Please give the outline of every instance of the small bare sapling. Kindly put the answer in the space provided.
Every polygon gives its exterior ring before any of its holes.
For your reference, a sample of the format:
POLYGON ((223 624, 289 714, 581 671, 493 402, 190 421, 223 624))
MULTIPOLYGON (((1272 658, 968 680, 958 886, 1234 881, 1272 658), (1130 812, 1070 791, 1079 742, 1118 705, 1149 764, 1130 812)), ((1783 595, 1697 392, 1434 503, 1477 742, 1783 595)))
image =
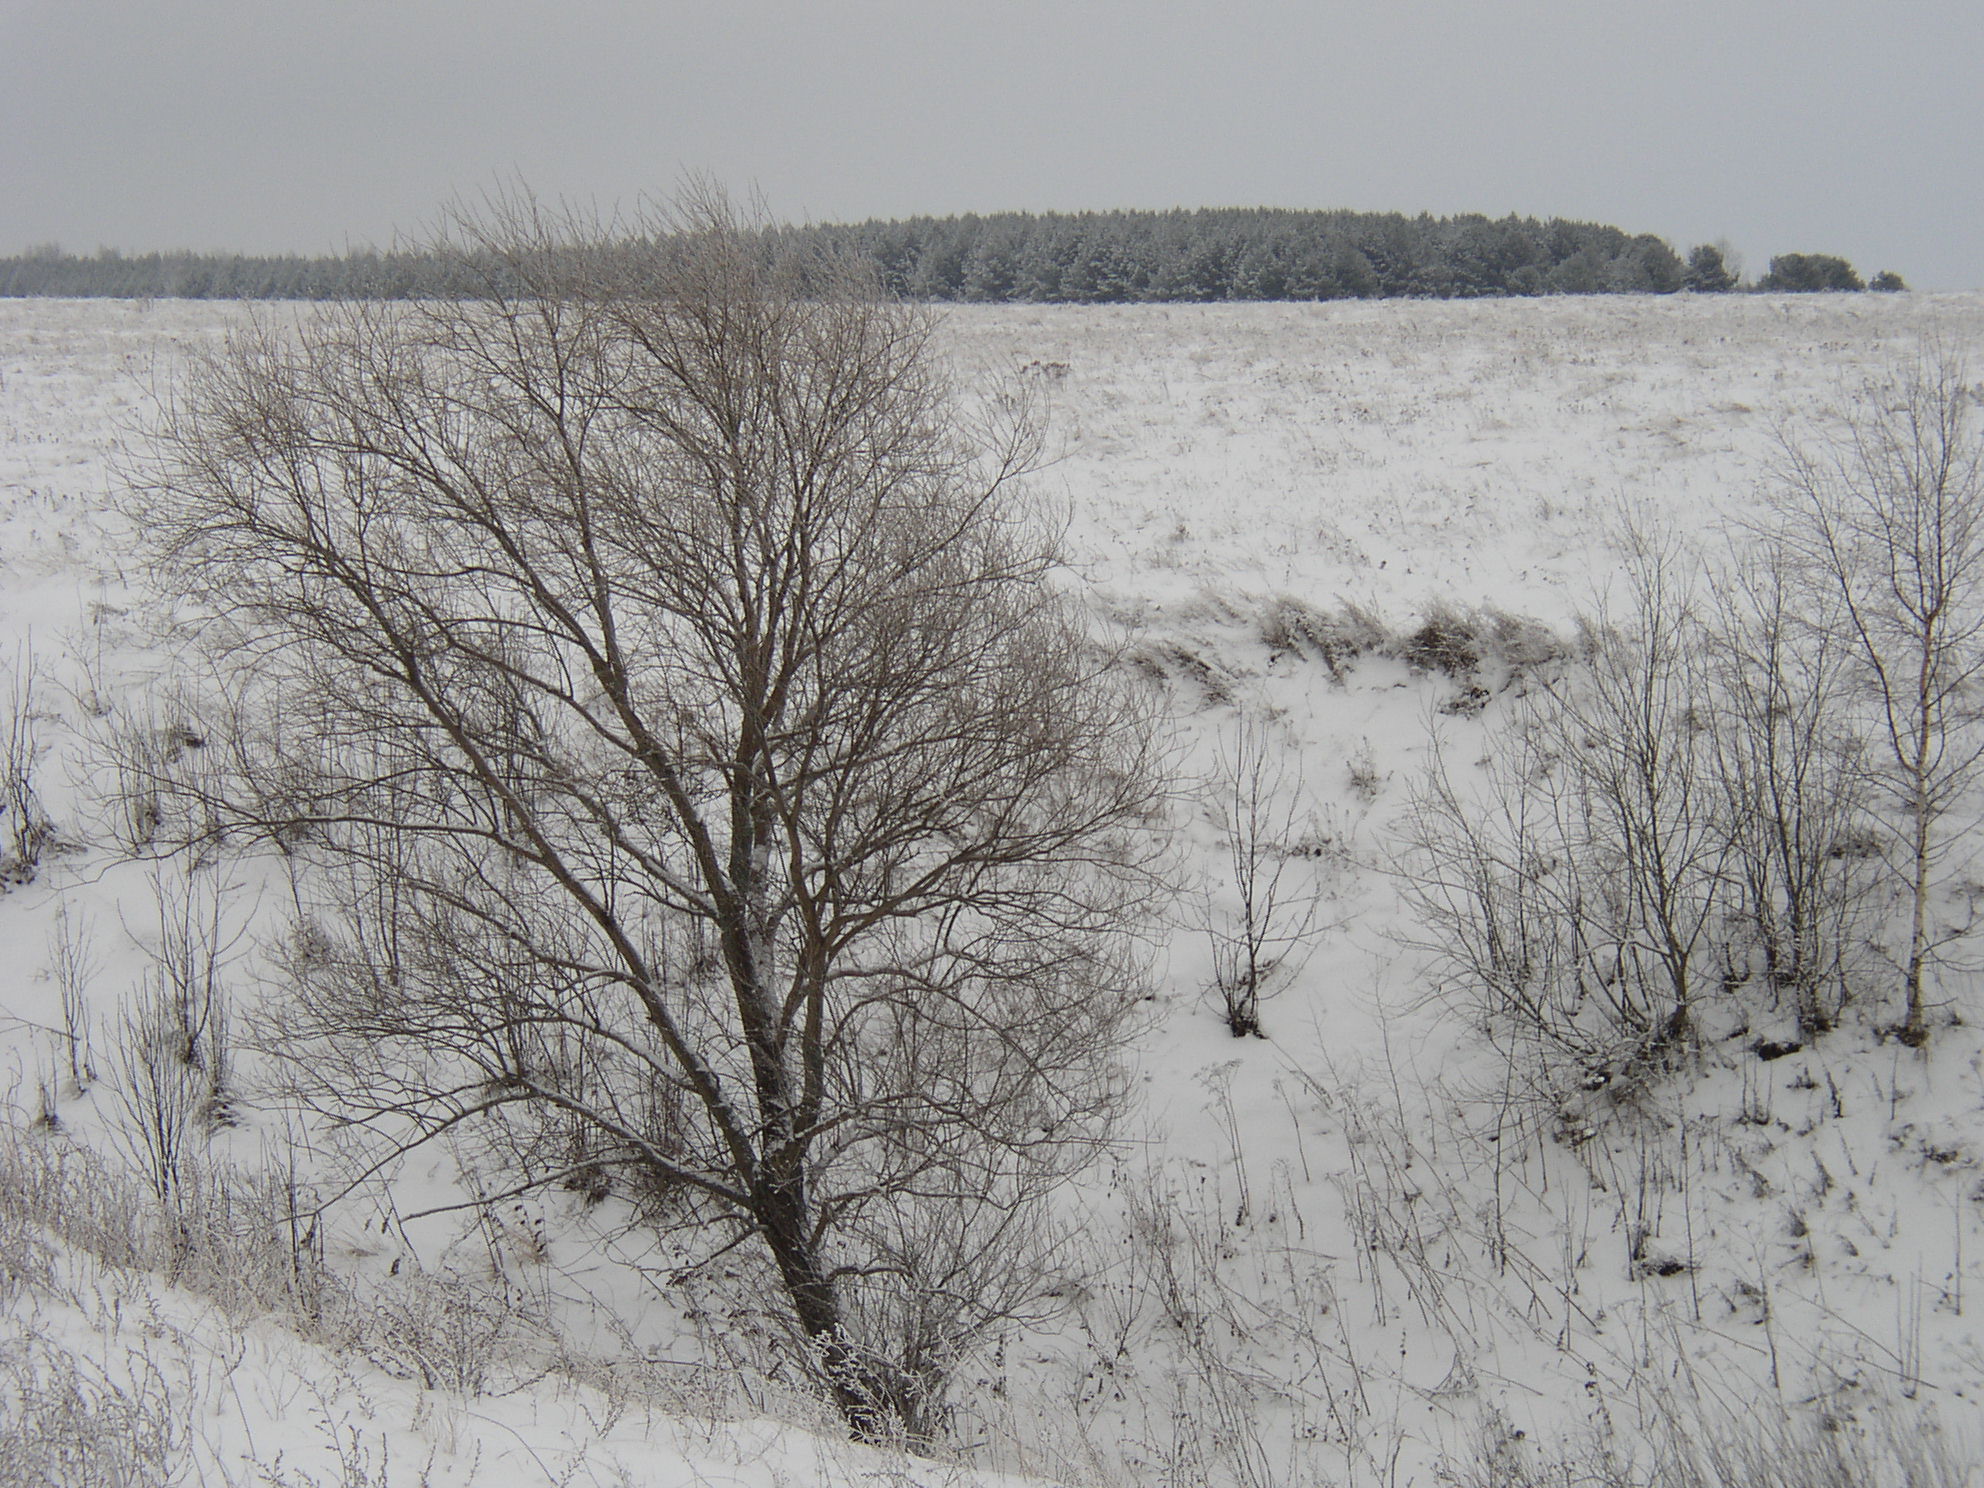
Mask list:
POLYGON ((55 830, 41 802, 33 780, 40 751, 33 715, 34 679, 32 653, 24 653, 8 676, 4 733, 0 733, 0 890, 33 880, 42 857, 55 840, 55 830))
POLYGON ((1211 812, 1225 842, 1230 878, 1219 893, 1208 893, 1203 920, 1213 953, 1213 984, 1224 1020, 1234 1037, 1265 1036, 1260 1014, 1260 1002, 1287 983, 1325 928, 1320 922, 1324 891, 1312 870, 1320 852, 1303 796, 1299 769, 1273 750, 1264 728, 1244 720, 1231 749, 1222 751, 1213 778, 1211 812))
POLYGON ((65 903, 59 907, 50 937, 51 972, 59 990, 70 1080, 77 1094, 87 1089, 97 1078, 92 1055, 88 988, 101 968, 88 921, 65 903))

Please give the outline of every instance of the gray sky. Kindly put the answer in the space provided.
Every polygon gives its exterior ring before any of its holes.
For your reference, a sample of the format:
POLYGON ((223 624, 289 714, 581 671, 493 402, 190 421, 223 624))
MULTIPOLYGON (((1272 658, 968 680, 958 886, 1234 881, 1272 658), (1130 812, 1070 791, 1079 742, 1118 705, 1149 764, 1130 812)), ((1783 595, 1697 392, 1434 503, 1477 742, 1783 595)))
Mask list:
POLYGON ((318 252, 420 230, 444 199, 518 175, 539 194, 607 206, 666 190, 689 170, 762 194, 778 217, 815 221, 979 210, 1255 205, 1566 215, 1662 234, 1678 246, 1727 237, 1757 273, 1776 251, 1835 252, 1928 289, 1984 288, 1984 3, 1974 0, 1228 0, 1218 5, 1106 0, 850 0, 813 4, 752 0, 0 0, 0 252, 54 240, 74 251, 183 247, 318 252))

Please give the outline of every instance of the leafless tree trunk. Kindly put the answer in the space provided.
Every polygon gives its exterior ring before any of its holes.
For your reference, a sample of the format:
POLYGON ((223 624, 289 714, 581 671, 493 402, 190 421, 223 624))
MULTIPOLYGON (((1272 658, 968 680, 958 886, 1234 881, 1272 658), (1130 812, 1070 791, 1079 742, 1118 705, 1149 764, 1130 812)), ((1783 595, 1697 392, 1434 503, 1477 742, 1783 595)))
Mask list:
POLYGON ((1134 942, 1148 823, 1162 792, 1147 717, 1055 588, 1055 548, 1012 491, 1033 450, 1024 421, 973 421, 936 369, 925 314, 881 301, 839 264, 780 256, 707 194, 617 242, 523 202, 461 226, 458 260, 485 276, 479 300, 338 307, 288 339, 251 333, 209 363, 172 427, 144 516, 236 655, 259 736, 229 749, 283 788, 207 803, 233 831, 266 831, 307 861, 282 1038, 316 1100, 407 1148, 447 1132, 483 1136, 516 1163, 516 1186, 609 1180, 648 1223, 686 1215, 767 1262, 808 1356, 856 1432, 928 1431, 946 1363, 974 1332, 1029 1303, 1025 1255, 1040 1196, 1102 1138, 1118 1091, 1112 1061, 1142 988, 1134 942))
POLYGON ((1821 441, 1784 440, 1778 493, 1783 541, 1836 606, 1839 632, 1852 648, 1868 683, 1884 779, 1902 811, 1898 866, 1909 905, 1902 1038, 1917 1046, 1927 1038, 1925 982, 1938 947, 1954 934, 1931 925, 1930 908, 1938 864, 1946 851, 1945 823, 1974 779, 1984 750, 1975 693, 1984 667, 1984 443, 1975 424, 1976 397, 1961 361, 1932 347, 1918 363, 1870 386, 1821 441))

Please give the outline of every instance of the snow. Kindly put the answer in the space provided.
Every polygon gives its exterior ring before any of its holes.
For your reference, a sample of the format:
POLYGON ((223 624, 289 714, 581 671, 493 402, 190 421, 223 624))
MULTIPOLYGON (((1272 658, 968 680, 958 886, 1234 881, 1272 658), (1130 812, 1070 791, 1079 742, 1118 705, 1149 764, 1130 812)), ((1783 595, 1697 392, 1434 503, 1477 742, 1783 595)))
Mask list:
MULTIPOLYGON (((1720 1046, 1625 1110, 1540 1109, 1508 1099, 1483 1041, 1437 1004, 1397 890, 1398 817, 1435 746, 1460 770, 1489 750, 1501 705, 1451 715, 1457 683, 1376 655, 1335 668, 1263 627, 1280 599, 1405 634, 1441 608, 1527 619, 1560 634, 1606 590, 1624 513, 1715 545, 1737 542, 1769 479, 1777 438, 1933 334, 1984 359, 1984 296, 1867 295, 1094 308, 974 307, 948 312, 939 342, 966 387, 1017 381, 1047 414, 1050 456, 1033 490, 1069 520, 1070 580, 1171 699, 1182 770, 1203 779, 1248 719, 1271 740, 1313 852, 1290 866, 1321 904, 1316 944, 1262 1012, 1267 1039, 1230 1038, 1209 999, 1205 918, 1230 906, 1220 826, 1201 802, 1179 809, 1180 897, 1156 948, 1161 990, 1139 1052, 1133 1137, 1075 1196, 1083 1241, 1063 1267, 1069 1317, 975 1360, 959 1435, 984 1445, 942 1465, 848 1446, 797 1396, 766 1396, 748 1372, 654 1367, 712 1339, 621 1265, 578 1210, 547 1198, 517 1211, 521 1230, 387 1222, 448 1172, 410 1164, 399 1197, 347 1206, 329 1253, 332 1270, 378 1284, 452 1264, 521 1295, 585 1367, 495 1369, 480 1395, 422 1381, 403 1356, 351 1348, 52 1236, 45 1276, 11 1290, 0 1361, 38 1339, 129 1399, 169 1398, 198 1481, 217 1483, 998 1483, 1001 1472, 1072 1481, 1421 1482, 1481 1456, 1484 1440, 1633 1439, 1660 1388, 1872 1419, 1930 1405, 1952 1439, 1983 1452, 1984 1017, 1967 974, 1945 983, 1962 1019, 1921 1054, 1878 1040, 1867 1018, 1781 1060, 1720 1046)), ((168 905, 194 881, 119 856, 104 741, 170 719, 169 644, 113 500, 183 359, 253 311, 223 304, 0 301, 0 670, 32 683, 39 788, 64 845, 33 882, 0 895, 0 1081, 22 1129, 51 1098, 58 1129, 14 1133, 23 1153, 92 1146, 118 1161, 118 1012, 141 984, 168 905), (54 952, 60 915, 89 928, 95 1081, 71 1080, 54 952)), ((242 864, 219 893, 227 975, 250 990, 285 893, 279 873, 242 864)), ((282 1161, 287 1136, 249 1095, 212 1155, 248 1169, 282 1161)))

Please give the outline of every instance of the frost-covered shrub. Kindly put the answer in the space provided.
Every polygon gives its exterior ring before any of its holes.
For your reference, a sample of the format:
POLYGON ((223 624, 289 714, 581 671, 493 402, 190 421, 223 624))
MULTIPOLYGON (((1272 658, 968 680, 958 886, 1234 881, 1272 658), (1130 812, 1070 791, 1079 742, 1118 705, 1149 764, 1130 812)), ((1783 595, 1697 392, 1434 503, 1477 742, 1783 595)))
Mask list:
POLYGON ((56 831, 42 803, 34 778, 41 750, 34 723, 31 661, 21 673, 9 674, 5 719, 0 721, 0 890, 33 881, 45 853, 56 843, 56 831))
POLYGON ((100 1362, 78 1355, 56 1341, 29 1332, 0 1343, 0 1482, 49 1488, 141 1488, 178 1481, 186 1446, 187 1405, 170 1387, 164 1375, 140 1355, 127 1355, 126 1377, 119 1378, 100 1362))
POLYGON ((1697 1381, 1692 1389, 1659 1388, 1643 1409, 1644 1428, 1636 1433, 1596 1432, 1582 1440, 1535 1441, 1503 1420, 1489 1423, 1470 1462, 1447 1462, 1440 1480, 1457 1488, 1970 1488, 1974 1445, 1954 1440, 1931 1413, 1887 1405, 1858 1419, 1811 1406, 1800 1407, 1750 1392, 1729 1392, 1724 1403, 1697 1381))
POLYGON ((1481 665, 1481 652, 1475 630, 1468 617, 1443 606, 1435 606, 1416 629, 1406 636, 1401 647, 1402 659, 1418 670, 1441 673, 1458 681, 1471 678, 1481 665))
POLYGON ((1320 610, 1299 599, 1284 595, 1267 600, 1259 607, 1256 634, 1272 655, 1290 655, 1321 661, 1336 682, 1343 682, 1352 663, 1366 654, 1390 650, 1393 640, 1387 627, 1355 604, 1343 602, 1335 612, 1320 610))

